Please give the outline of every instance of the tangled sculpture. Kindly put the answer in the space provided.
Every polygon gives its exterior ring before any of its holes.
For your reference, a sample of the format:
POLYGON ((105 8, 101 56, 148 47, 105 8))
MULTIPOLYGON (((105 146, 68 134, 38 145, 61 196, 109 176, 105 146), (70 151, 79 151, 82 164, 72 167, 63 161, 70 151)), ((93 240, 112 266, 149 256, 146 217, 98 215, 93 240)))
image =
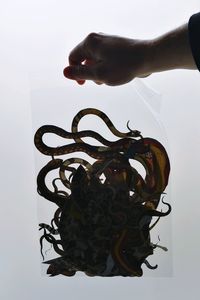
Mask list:
POLYGON ((143 272, 141 267, 144 263, 149 269, 156 269, 157 265, 152 267, 146 258, 153 253, 155 248, 159 247, 166 251, 166 248, 151 242, 150 233, 161 217, 167 216, 171 211, 171 205, 161 200, 167 207, 167 212, 158 211, 157 208, 168 182, 170 167, 168 156, 165 149, 157 140, 147 137, 143 137, 139 131, 131 130, 127 122, 128 133, 123 133, 117 130, 106 114, 99 110, 92 108, 81 110, 73 119, 71 133, 54 125, 44 125, 37 130, 34 137, 35 146, 43 154, 51 157, 50 161, 41 169, 37 177, 37 188, 39 195, 56 204, 57 208, 50 224, 41 223, 38 228, 44 232, 40 239, 41 251, 43 257, 43 239, 50 243, 59 257, 45 262, 49 265, 47 272, 51 277, 60 274, 68 276, 74 276, 78 270, 89 276, 142 276, 143 272), (111 132, 120 139, 111 142, 96 132, 91 130, 78 131, 78 124, 82 117, 92 114, 99 117, 105 122, 111 132), (53 133, 65 139, 74 139, 73 143, 55 147, 47 146, 43 140, 43 135, 53 133), (95 160, 94 164, 81 158, 60 159, 54 157, 68 154, 74 152, 83 152, 95 160), (145 169, 146 173, 144 179, 130 163, 134 160, 138 161, 145 169), (49 188, 45 181, 47 174, 56 170, 59 175, 52 180, 53 190, 49 188), (82 141, 83 137, 91 137, 101 142, 102 146, 91 145, 82 141), (62 182, 63 188, 58 188, 57 181, 62 182), (156 220, 152 225, 152 219, 156 216, 156 220), (78 167, 71 166, 78 164, 78 167))

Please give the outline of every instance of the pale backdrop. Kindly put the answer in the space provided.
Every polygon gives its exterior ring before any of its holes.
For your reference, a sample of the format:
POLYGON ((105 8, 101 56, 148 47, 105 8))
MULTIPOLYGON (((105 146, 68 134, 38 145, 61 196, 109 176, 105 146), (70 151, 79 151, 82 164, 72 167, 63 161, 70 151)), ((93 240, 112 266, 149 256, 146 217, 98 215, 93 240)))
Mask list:
MULTIPOLYGON (((41 277, 38 237, 38 210, 35 181, 35 155, 33 149, 33 134, 32 127, 34 123, 31 103, 33 89, 64 88, 88 91, 89 96, 91 84, 81 87, 63 77, 62 70, 66 64, 69 51, 91 31, 122 35, 137 38, 152 38, 188 21, 189 16, 199 10, 199 1, 192 0, 188 2, 180 0, 174 1, 143 0, 123 1, 50 1, 13 1, 1 1, 0 20, 0 35, 1 39, 0 60, 1 124, 0 129, 1 135, 1 170, 0 174, 1 190, 1 202, 0 221, 1 242, 0 253, 1 260, 0 277, 0 295, 2 299, 10 300, 39 299, 120 299, 197 299, 199 292, 199 249, 200 245, 199 234, 199 189, 200 143, 199 122, 200 76, 199 71, 190 71, 176 70, 154 75, 142 81, 160 93, 162 98, 160 117, 168 136, 172 166, 171 181, 173 212, 170 217, 171 239, 170 268, 169 277, 160 277, 128 278, 89 278, 85 277, 69 278, 65 277, 49 278, 41 277)), ((126 87, 130 94, 134 84, 130 82, 126 87)), ((101 87, 95 86, 98 92, 101 87)))

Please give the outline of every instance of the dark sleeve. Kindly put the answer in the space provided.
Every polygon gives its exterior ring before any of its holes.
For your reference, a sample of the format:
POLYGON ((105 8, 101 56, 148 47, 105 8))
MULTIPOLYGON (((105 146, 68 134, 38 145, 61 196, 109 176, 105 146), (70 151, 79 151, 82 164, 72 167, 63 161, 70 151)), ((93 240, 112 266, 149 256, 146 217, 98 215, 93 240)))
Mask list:
POLYGON ((188 23, 189 39, 192 52, 194 59, 195 62, 199 71, 200 71, 200 13, 198 13, 191 16, 188 23))

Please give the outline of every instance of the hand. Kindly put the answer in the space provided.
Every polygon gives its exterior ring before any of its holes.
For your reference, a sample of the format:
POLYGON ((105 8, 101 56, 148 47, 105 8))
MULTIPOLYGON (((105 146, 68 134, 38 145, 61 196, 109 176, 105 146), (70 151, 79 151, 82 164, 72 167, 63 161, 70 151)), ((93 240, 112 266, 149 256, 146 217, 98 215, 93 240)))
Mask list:
POLYGON ((111 86, 124 84, 130 81, 136 77, 145 77, 155 72, 159 72, 176 69, 197 69, 192 53, 189 41, 188 24, 185 24, 152 40, 139 40, 102 34, 92 33, 88 35, 85 39, 72 50, 69 56, 69 66, 64 69, 64 74, 67 78, 75 80, 80 84, 84 84, 86 80, 93 80, 95 83, 100 84, 104 83, 111 86))
POLYGON ((144 77, 149 75, 147 61, 147 56, 149 53, 149 45, 150 47, 149 41, 137 40, 116 36, 107 35, 103 34, 91 33, 79 44, 72 50, 69 56, 69 66, 64 69, 64 76, 70 79, 76 80, 80 84, 84 84, 86 80, 91 80, 98 84, 104 83, 111 86, 124 84, 136 77, 144 77))

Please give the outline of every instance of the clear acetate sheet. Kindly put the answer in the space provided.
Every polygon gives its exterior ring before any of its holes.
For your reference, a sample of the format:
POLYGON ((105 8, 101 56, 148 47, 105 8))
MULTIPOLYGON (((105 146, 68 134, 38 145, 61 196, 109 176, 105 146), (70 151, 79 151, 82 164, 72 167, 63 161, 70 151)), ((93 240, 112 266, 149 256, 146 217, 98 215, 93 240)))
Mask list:
MULTIPOLYGON (((128 132, 129 129, 140 131, 143 138, 149 138, 157 140, 165 148, 170 162, 170 152, 169 145, 165 129, 160 118, 160 113, 162 101, 162 95, 145 85, 142 80, 139 79, 127 85, 116 87, 100 86, 90 83, 80 86, 73 84, 69 84, 65 86, 47 86, 44 88, 35 88, 31 90, 31 97, 33 136, 33 141, 35 161, 36 200, 38 204, 38 224, 47 224, 38 230, 38 247, 41 248, 41 265, 42 275, 47 276, 47 273, 57 275, 53 265, 48 272, 49 264, 43 263, 61 257, 54 248, 57 247, 62 250, 62 246, 58 241, 62 240, 58 233, 54 234, 57 228, 61 216, 57 217, 57 220, 53 219, 58 206, 44 197, 38 189, 37 184, 37 177, 41 169, 53 159, 61 159, 66 160, 73 157, 85 160, 92 165, 96 159, 84 152, 75 152, 59 156, 41 153, 34 145, 34 136, 36 132, 41 126, 48 125, 56 126, 70 132, 72 121, 79 111, 90 108, 100 111, 107 115, 119 132, 128 132), (46 230, 46 238, 40 239, 46 230)), ((147 259, 150 266, 159 266, 155 269, 150 269, 144 262, 142 265, 143 277, 172 277, 172 255, 171 232, 171 214, 160 218, 158 222, 150 232, 150 237, 151 245, 154 245, 153 255, 149 255, 147 259)), ((87 114, 79 120, 78 131, 91 130, 99 134, 109 141, 115 141, 118 139, 111 131, 102 118, 94 114, 87 114)), ((62 182, 53 180, 58 176, 58 172, 54 169, 46 175, 45 180, 46 187, 50 192, 55 194, 57 189, 58 195, 65 196, 64 190, 70 195, 69 190, 62 186, 62 182)), ((68 144, 75 142, 71 139, 66 139, 54 133, 47 132, 42 138, 45 144, 55 148, 68 144)), ((162 203, 161 199, 173 206, 170 190, 170 171, 169 173, 169 181, 160 198, 157 211, 162 212, 166 212, 168 206, 162 203)), ((145 167, 139 161, 131 160, 130 164, 144 179, 146 175, 145 167)), ((96 146, 102 146, 102 143, 92 137, 86 137, 83 138, 85 143, 96 146)), ((105 269, 111 268, 115 262, 107 260, 105 262, 105 269)), ((86 276, 85 273, 78 270, 74 276, 86 276)), ((70 177, 70 168, 65 170, 65 174, 66 178, 70 177)), ((78 161, 71 166, 73 170, 79 167, 78 161)), ((150 226, 159 218, 153 217, 150 226)))

